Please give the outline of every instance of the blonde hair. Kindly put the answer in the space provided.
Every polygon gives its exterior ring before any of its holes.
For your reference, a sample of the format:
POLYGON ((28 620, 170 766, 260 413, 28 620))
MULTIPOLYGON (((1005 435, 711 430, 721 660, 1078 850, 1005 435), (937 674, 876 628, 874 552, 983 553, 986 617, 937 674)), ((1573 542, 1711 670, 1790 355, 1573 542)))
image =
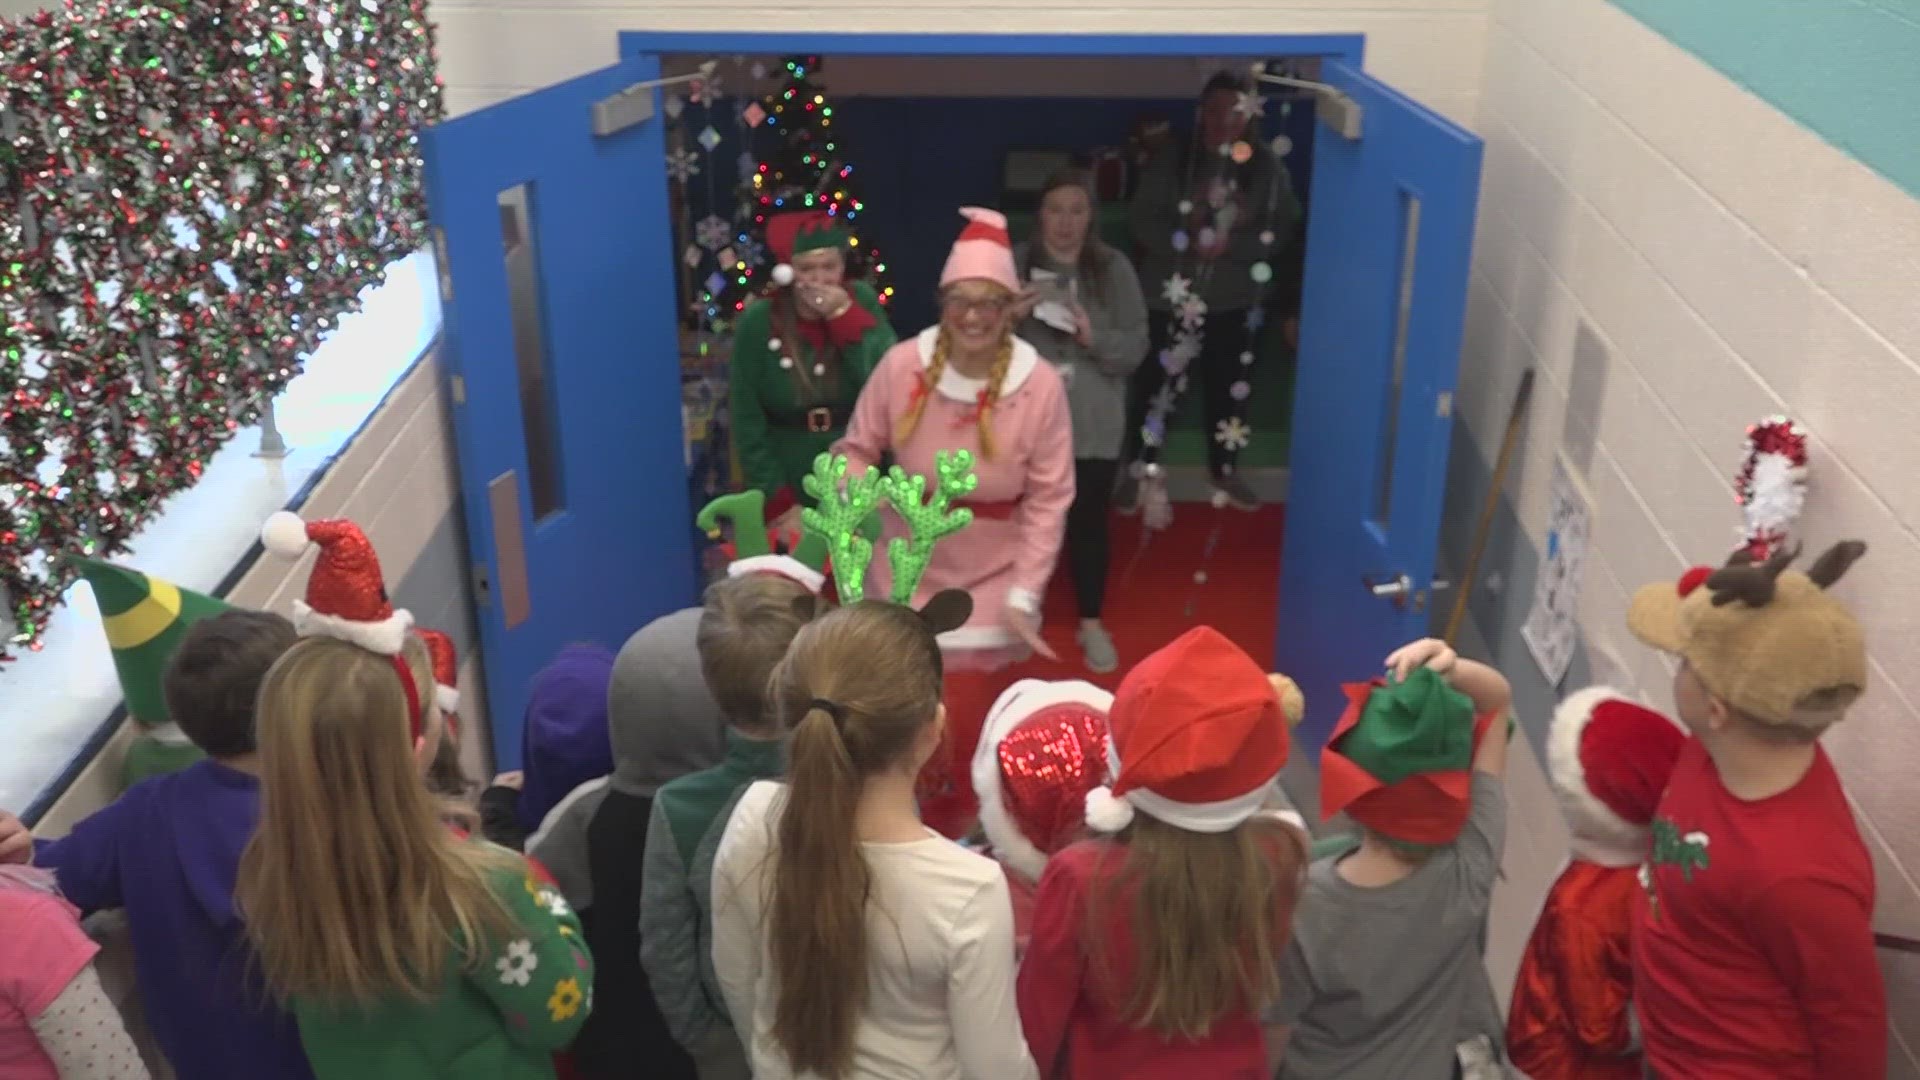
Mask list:
MULTIPOLYGON (((301 996, 366 1005, 395 994, 425 1001, 441 990, 449 962, 476 963, 490 942, 512 933, 515 921, 489 884, 495 875, 515 868, 516 859, 504 850, 460 841, 447 827, 413 757, 407 699, 391 658, 331 638, 309 638, 292 647, 267 674, 258 704, 262 798, 259 824, 241 859, 235 894, 268 986, 280 999, 301 996)), ((423 642, 410 636, 402 653, 423 707, 433 697, 431 664, 423 642)))
POLYGON ((756 732, 770 726, 771 713, 766 690, 773 670, 786 653, 799 629, 815 614, 816 602, 810 590, 786 578, 763 573, 723 578, 707 588, 695 639, 704 681, 728 722, 756 732))
MULTIPOLYGON (((947 364, 951 345, 949 332, 943 323, 938 328, 933 351, 928 367, 921 375, 921 389, 896 427, 895 444, 903 443, 911 437, 923 415, 928 401, 937 390, 947 364)), ((982 458, 994 458, 994 443, 990 420, 990 414, 1000 398, 1012 358, 1014 337, 1009 325, 1004 331, 988 379, 984 400, 978 403, 976 423, 982 458)))
POLYGON ((1109 888, 1095 890, 1088 903, 1087 946, 1107 997, 1130 1023, 1169 1039, 1204 1039, 1216 1023, 1240 1011, 1262 1012, 1279 996, 1278 964, 1287 941, 1307 855, 1298 834, 1283 824, 1257 819, 1218 835, 1190 832, 1141 814, 1118 838, 1125 850, 1125 866, 1109 888), (1111 947, 1112 925, 1105 901, 1125 890, 1132 892, 1130 985, 1123 986, 1111 947))
POLYGON ((772 1036, 788 1057, 791 1070, 839 1080, 851 1070, 856 1025, 868 998, 867 906, 872 887, 871 874, 855 835, 855 812, 865 779, 900 765, 938 711, 941 694, 941 661, 934 635, 918 613, 901 606, 870 601, 835 610, 803 628, 773 675, 769 693, 791 733, 786 803, 779 820, 767 933, 778 988, 772 1036))

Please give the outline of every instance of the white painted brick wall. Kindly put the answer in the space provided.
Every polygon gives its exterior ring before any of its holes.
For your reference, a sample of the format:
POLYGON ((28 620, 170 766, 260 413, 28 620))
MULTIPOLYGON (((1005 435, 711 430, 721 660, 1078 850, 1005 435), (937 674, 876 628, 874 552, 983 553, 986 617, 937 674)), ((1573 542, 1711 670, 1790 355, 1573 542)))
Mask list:
MULTIPOLYGON (((1507 400, 1524 366, 1539 369, 1528 437, 1513 488, 1521 521, 1537 544, 1544 540, 1547 484, 1561 440, 1579 327, 1586 325, 1611 357, 1590 481, 1597 514, 1580 615, 1588 644, 1619 656, 1634 691, 1670 706, 1668 667, 1624 632, 1629 590, 1730 550, 1739 521, 1728 490, 1745 425, 1775 411, 1798 417, 1814 434, 1813 485, 1803 523, 1810 548, 1851 536, 1867 539, 1873 551, 1840 590, 1867 624, 1873 669, 1869 696, 1827 742, 1859 807, 1879 869, 1881 929, 1920 937, 1920 799, 1912 794, 1910 763, 1920 758, 1911 643, 1920 632, 1920 441, 1912 435, 1920 393, 1920 308, 1910 297, 1920 273, 1920 203, 1603 0, 1495 0, 1478 118, 1488 146, 1459 415, 1489 459, 1498 449, 1507 400)), ((1509 864, 1526 848, 1551 854, 1557 816, 1543 789, 1518 785, 1509 864)), ((1897 1074, 1920 1075, 1920 986, 1896 993, 1897 1074)), ((1888 961, 1889 988, 1916 969, 1888 961)))
MULTIPOLYGON (((855 0, 826 8, 721 0, 435 0, 428 12, 439 28, 439 48, 449 110, 456 115, 611 63, 617 58, 616 36, 621 30, 728 31, 1159 33, 1366 33, 1369 69, 1456 120, 1472 125, 1481 73, 1488 0, 1211 0, 1172 5, 1157 0, 981 0, 903 4, 878 0, 855 0)), ((918 92, 962 96, 1008 92, 1009 70, 1006 64, 972 72, 941 64, 918 92)), ((1191 66, 1171 61, 1122 67, 1133 86, 1144 71, 1146 85, 1192 91, 1191 66)), ((857 59, 829 57, 837 81, 861 66, 857 59)), ((1042 74, 1019 80, 1042 94, 1058 88, 1042 74)), ((891 91, 898 80, 876 78, 891 91)))

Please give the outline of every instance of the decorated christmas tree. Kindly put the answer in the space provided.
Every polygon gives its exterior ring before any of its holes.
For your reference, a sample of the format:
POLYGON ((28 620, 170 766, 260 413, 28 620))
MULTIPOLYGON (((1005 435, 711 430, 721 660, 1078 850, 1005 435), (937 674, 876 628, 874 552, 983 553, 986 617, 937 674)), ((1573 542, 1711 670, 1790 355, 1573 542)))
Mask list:
POLYGON ((853 165, 841 146, 834 128, 834 110, 822 85, 814 80, 821 66, 819 56, 785 57, 779 88, 742 109, 741 119, 749 134, 748 150, 758 163, 737 185, 733 222, 732 262, 717 269, 698 289, 699 301, 715 329, 724 332, 728 321, 767 285, 773 262, 767 250, 765 229, 768 216, 785 210, 822 208, 846 221, 854 233, 848 278, 864 277, 871 282, 884 305, 891 297, 884 260, 859 234, 857 223, 866 206, 857 197, 853 165))

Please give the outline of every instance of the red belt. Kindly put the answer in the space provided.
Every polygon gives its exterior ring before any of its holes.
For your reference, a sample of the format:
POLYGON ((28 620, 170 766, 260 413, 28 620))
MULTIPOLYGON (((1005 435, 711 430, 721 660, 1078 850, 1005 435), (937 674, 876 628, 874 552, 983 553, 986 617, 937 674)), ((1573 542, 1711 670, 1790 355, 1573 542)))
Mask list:
POLYGON ((1021 499, 1016 499, 994 502, 981 502, 963 501, 959 505, 971 510, 976 519, 982 519, 1003 521, 1012 519, 1020 506, 1021 499))

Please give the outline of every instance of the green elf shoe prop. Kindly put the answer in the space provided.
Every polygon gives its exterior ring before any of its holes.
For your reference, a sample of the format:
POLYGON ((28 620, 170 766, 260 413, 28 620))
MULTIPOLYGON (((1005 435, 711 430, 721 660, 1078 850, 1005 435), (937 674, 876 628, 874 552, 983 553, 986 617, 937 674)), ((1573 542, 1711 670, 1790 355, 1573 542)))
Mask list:
POLYGON ((129 750, 125 778, 129 785, 147 777, 181 769, 204 755, 171 725, 162 690, 162 675, 187 628, 200 620, 234 609, 225 602, 124 567, 78 556, 72 561, 94 592, 129 714, 147 729, 129 750))
MULTIPOLYGON (((719 497, 705 506, 696 517, 696 525, 712 539, 721 537, 720 521, 725 520, 733 526, 733 539, 722 547, 729 554, 728 576, 764 573, 790 578, 817 595, 822 590, 831 567, 827 541, 806 531, 790 536, 781 536, 765 524, 765 496, 759 490, 748 490, 719 497)), ((879 538, 881 526, 877 515, 870 515, 860 530, 870 542, 879 538)))
POLYGON ((1349 703, 1321 755, 1321 786, 1323 819, 1344 811, 1351 819, 1381 835, 1414 844, 1445 845, 1457 838, 1471 808, 1471 759, 1492 715, 1475 718, 1472 702, 1431 669, 1419 669, 1397 684, 1383 679, 1343 687, 1349 703))

